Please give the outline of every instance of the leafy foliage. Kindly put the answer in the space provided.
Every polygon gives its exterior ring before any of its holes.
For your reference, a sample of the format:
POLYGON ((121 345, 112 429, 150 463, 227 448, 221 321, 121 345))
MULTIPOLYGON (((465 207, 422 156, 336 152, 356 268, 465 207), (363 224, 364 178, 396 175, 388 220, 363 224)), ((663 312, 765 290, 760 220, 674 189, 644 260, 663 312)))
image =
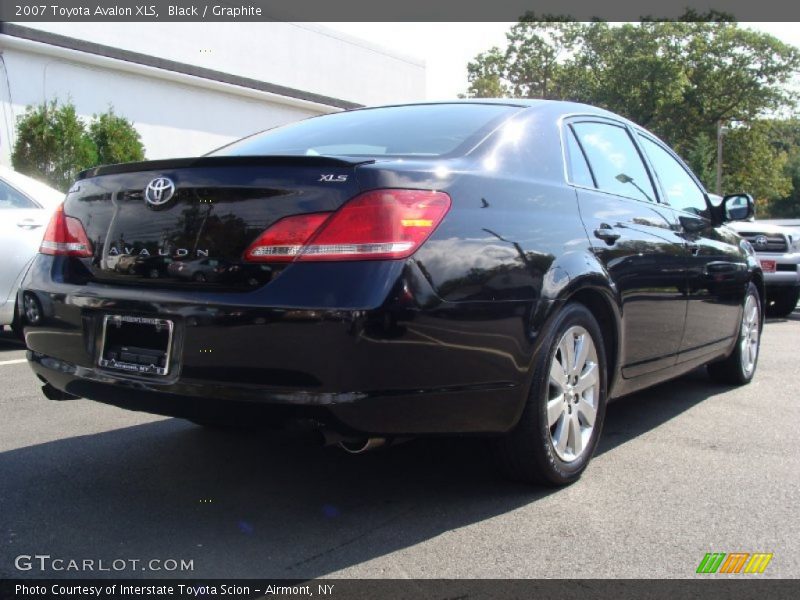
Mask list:
POLYGON ((72 104, 59 105, 56 99, 50 103, 28 108, 25 114, 18 119, 15 144, 12 154, 13 168, 22 173, 39 177, 55 188, 65 191, 70 185, 79 171, 96 163, 96 150, 72 104))
POLYGON ((29 106, 17 122, 16 140, 11 156, 13 168, 22 173, 41 179, 55 188, 66 191, 81 170, 102 164, 144 160, 144 149, 138 133, 131 122, 115 114, 112 107, 104 114, 96 115, 88 128, 82 119, 77 115, 75 107, 71 102, 61 104, 56 100, 36 106, 29 106))
POLYGON ((776 146, 773 142, 776 131, 775 125, 770 120, 755 121, 748 126, 731 129, 725 139, 723 163, 724 174, 723 184, 727 191, 748 191, 764 202, 765 199, 782 197, 790 193, 792 188, 791 179, 787 171, 788 155, 787 151, 776 146))
POLYGON ((800 120, 795 118, 772 122, 773 131, 771 137, 772 142, 778 149, 786 154, 784 173, 790 183, 788 193, 772 198, 765 204, 765 213, 775 217, 794 218, 800 218, 800 120))
POLYGON ((494 48, 477 56, 468 66, 469 97, 505 96, 570 100, 601 106, 626 117, 657 133, 683 156, 712 190, 716 157, 716 134, 718 123, 744 123, 741 127, 731 128, 725 139, 724 181, 727 192, 745 190, 760 198, 776 198, 791 191, 791 177, 787 172, 791 152, 775 143, 776 128, 764 118, 795 107, 795 100, 787 85, 800 68, 800 51, 770 35, 743 28, 721 13, 687 13, 682 21, 645 21, 635 24, 613 25, 600 21, 586 23, 529 14, 509 30, 507 49, 494 48))
POLYGON ((145 155, 140 136, 130 121, 114 113, 113 106, 107 112, 99 115, 94 115, 94 119, 89 128, 89 134, 97 150, 98 164, 112 164, 143 160, 145 155))

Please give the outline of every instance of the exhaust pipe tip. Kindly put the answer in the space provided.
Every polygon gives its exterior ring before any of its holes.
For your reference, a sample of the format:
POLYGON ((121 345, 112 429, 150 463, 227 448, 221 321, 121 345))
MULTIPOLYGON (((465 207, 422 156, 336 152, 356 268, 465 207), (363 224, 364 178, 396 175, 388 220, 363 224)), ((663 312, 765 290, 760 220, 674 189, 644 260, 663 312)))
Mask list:
POLYGON ((360 454, 383 447, 393 446, 404 443, 413 439, 409 437, 380 437, 374 436, 350 437, 330 428, 322 427, 319 430, 323 438, 323 443, 326 447, 335 445, 349 454, 360 454))
POLYGON ((338 442, 338 446, 346 452, 350 454, 362 454, 383 446, 387 443, 387 438, 377 437, 369 437, 367 438, 343 439, 338 442))

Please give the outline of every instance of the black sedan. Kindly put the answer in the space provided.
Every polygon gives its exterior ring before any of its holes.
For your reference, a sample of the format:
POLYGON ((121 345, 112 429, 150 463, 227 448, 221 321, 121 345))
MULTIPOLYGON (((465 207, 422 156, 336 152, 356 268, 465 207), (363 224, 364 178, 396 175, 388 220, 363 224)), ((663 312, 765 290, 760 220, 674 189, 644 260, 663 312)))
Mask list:
POLYGON ((607 401, 675 377, 704 364, 713 378, 733 384, 747 384, 755 373, 762 325, 763 277, 750 245, 723 224, 752 214, 752 198, 739 194, 712 206, 702 185, 675 153, 651 133, 612 113, 585 105, 548 101, 484 100, 368 108, 322 116, 248 137, 203 157, 99 167, 82 173, 48 227, 39 255, 20 292, 19 303, 38 297, 45 314, 25 328, 29 362, 51 398, 79 397, 213 425, 241 420, 279 426, 300 419, 317 426, 354 453, 400 437, 440 434, 481 434, 491 436, 501 467, 513 478, 556 485, 572 482, 583 472, 599 440, 607 401), (225 264, 226 277, 186 277, 169 267, 156 279, 139 269, 114 269, 123 257, 164 257, 182 265, 225 264))

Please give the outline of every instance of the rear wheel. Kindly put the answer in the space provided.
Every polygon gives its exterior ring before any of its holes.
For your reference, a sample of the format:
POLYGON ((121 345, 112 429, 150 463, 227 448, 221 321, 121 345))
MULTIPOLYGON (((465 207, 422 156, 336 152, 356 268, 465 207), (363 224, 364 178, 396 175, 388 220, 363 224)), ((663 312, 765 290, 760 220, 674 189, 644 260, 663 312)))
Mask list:
POLYGON ((497 455, 502 469, 511 479, 554 486, 572 483, 580 477, 594 453, 602 427, 606 402, 606 361, 601 331, 591 312, 582 304, 567 304, 548 329, 536 361, 531 388, 523 413, 517 426, 508 434, 497 441, 497 455))
MULTIPOLYGON (((38 325, 42 322, 43 312, 42 307, 39 301, 33 293, 27 292, 23 294, 23 298, 24 321, 32 325, 38 325)), ((20 321, 23 320, 20 316, 20 321)))
POLYGON ((745 299, 737 342, 733 352, 724 360, 709 364, 707 368, 710 376, 715 380, 725 384, 742 385, 750 382, 755 372, 760 348, 761 318, 761 303, 757 288, 754 284, 750 282, 745 299))
POLYGON ((767 316, 774 317, 785 317, 792 313, 800 300, 800 288, 795 287, 793 288, 780 288, 768 291, 766 311, 767 316))

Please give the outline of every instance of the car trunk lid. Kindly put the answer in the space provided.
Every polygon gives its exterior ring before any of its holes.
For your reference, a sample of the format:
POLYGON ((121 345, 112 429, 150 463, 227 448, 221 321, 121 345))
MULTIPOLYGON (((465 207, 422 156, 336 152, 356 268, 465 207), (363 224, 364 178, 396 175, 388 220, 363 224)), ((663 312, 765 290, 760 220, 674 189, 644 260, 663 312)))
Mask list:
POLYGON ((359 191, 355 168, 369 161, 309 156, 281 157, 209 157, 155 161, 100 167, 82 173, 66 198, 65 212, 81 221, 93 246, 93 257, 80 260, 84 278, 92 281, 138 285, 179 286, 247 289, 268 283, 280 269, 282 265, 252 264, 243 259, 243 253, 258 235, 277 221, 288 216, 334 211, 359 191))

